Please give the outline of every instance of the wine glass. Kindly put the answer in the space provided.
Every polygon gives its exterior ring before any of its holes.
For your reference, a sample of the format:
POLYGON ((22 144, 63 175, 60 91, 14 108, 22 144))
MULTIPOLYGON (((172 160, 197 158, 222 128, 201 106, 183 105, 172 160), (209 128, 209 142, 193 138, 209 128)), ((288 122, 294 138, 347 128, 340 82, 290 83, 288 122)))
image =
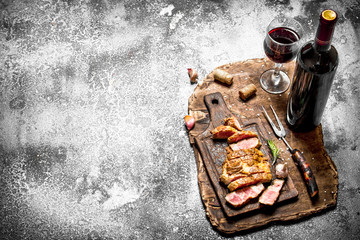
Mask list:
POLYGON ((285 92, 289 88, 290 80, 286 73, 280 70, 282 64, 290 61, 294 59, 300 47, 300 43, 303 36, 303 29, 300 23, 299 23, 294 19, 283 16, 280 16, 271 21, 266 30, 266 36, 264 42, 264 50, 268 58, 275 62, 275 68, 265 71, 260 78, 260 85, 267 93, 278 94, 285 92))

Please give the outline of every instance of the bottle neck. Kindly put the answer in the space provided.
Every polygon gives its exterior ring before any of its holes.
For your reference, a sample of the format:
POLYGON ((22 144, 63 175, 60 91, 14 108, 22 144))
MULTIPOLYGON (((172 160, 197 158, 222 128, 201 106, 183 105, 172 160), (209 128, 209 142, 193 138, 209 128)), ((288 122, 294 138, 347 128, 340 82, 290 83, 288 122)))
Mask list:
POLYGON ((336 20, 337 22, 337 16, 336 18, 332 20, 326 19, 324 18, 323 13, 320 17, 319 25, 317 30, 314 44, 316 50, 321 52, 325 51, 329 51, 331 47, 331 42, 334 31, 336 20))

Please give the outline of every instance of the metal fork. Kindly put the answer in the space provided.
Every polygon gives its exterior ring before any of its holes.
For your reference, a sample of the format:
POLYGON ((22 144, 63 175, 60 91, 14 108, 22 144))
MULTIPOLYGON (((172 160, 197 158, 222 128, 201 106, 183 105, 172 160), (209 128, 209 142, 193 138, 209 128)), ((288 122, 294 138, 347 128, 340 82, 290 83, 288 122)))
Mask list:
POLYGON ((285 138, 286 134, 286 132, 275 111, 271 105, 270 106, 270 107, 273 113, 278 124, 280 129, 277 128, 271 119, 263 106, 262 105, 263 113, 264 113, 267 120, 271 126, 276 136, 278 137, 284 142, 291 154, 293 159, 301 172, 305 181, 310 197, 314 197, 318 192, 318 187, 314 176, 310 167, 302 153, 297 149, 293 149, 286 140, 285 138))
POLYGON ((271 126, 276 136, 277 136, 283 140, 283 141, 291 153, 294 151, 286 140, 285 138, 286 134, 286 132, 275 111, 271 105, 270 106, 270 107, 275 117, 280 129, 277 128, 270 118, 264 107, 262 106, 264 114, 265 114, 267 120, 271 126))

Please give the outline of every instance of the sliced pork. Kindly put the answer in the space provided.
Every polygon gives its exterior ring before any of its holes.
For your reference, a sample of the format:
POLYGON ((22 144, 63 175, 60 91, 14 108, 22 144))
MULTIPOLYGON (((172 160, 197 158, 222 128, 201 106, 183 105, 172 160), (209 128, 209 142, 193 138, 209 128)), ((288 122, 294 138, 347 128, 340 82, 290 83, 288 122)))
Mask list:
POLYGON ((212 134, 212 138, 215 139, 227 139, 233 135, 234 134, 238 132, 236 129, 230 126, 227 126, 221 125, 210 131, 212 134))
POLYGON ((237 190, 237 189, 241 188, 255 184, 259 183, 263 183, 270 182, 272 177, 271 172, 267 173, 257 173, 241 178, 237 179, 233 181, 228 185, 228 189, 231 191, 237 190))
POLYGON ((243 130, 242 129, 239 122, 238 121, 235 117, 232 117, 224 119, 224 125, 233 127, 234 128, 238 130, 239 131, 243 130))
POLYGON ((227 185, 236 180, 240 178, 244 178, 248 176, 247 175, 242 173, 237 173, 235 174, 222 174, 220 177, 220 181, 224 183, 226 185, 227 185))
POLYGON ((237 142, 243 139, 251 138, 253 137, 257 137, 259 136, 255 133, 251 131, 237 131, 237 132, 231 135, 227 140, 229 144, 237 142))
POLYGON ((224 164, 222 173, 220 177, 221 182, 222 182, 226 185, 227 185, 236 180, 240 178, 245 178, 251 175, 258 173, 269 173, 271 172, 269 164, 263 163, 255 162, 251 160, 243 161, 240 159, 234 159, 230 161, 225 161, 224 164))
POLYGON ((256 137, 251 137, 253 138, 249 138, 241 140, 235 143, 230 144, 230 148, 234 151, 243 150, 243 149, 258 148, 261 146, 260 140, 256 137))
POLYGON ((263 193, 260 197, 259 200, 260 203, 266 205, 273 205, 276 201, 279 195, 284 183, 284 180, 280 179, 275 179, 272 184, 273 185, 268 186, 268 187, 263 193))
POLYGON ((227 152, 227 157, 228 159, 241 158, 247 158, 247 156, 251 155, 253 159, 254 158, 256 160, 259 158, 263 158, 264 156, 261 150, 255 148, 247 149, 243 149, 236 151, 234 151, 230 148, 226 148, 227 152))
POLYGON ((251 199, 258 197, 263 190, 265 189, 263 184, 262 183, 258 183, 260 184, 250 186, 245 188, 244 188, 238 190, 227 194, 225 198, 228 203, 235 207, 239 207, 243 205, 249 201, 251 199))
POLYGON ((228 187, 231 191, 236 189, 261 182, 267 182, 271 180, 271 167, 268 158, 265 158, 262 152, 255 148, 241 150, 237 151, 233 151, 229 148, 227 150, 228 152, 227 156, 222 166, 222 173, 220 177, 220 181, 226 185, 228 185, 228 187))

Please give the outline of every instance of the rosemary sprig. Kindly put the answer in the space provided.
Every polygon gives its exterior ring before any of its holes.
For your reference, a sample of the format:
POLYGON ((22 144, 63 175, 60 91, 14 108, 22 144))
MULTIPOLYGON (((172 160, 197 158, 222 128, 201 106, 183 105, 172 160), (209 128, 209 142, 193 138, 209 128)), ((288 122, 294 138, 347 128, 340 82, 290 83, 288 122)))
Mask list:
POLYGON ((275 142, 274 142, 271 140, 267 140, 268 144, 269 147, 271 151, 273 156, 273 160, 272 165, 274 165, 279 155, 279 150, 276 145, 275 142))

